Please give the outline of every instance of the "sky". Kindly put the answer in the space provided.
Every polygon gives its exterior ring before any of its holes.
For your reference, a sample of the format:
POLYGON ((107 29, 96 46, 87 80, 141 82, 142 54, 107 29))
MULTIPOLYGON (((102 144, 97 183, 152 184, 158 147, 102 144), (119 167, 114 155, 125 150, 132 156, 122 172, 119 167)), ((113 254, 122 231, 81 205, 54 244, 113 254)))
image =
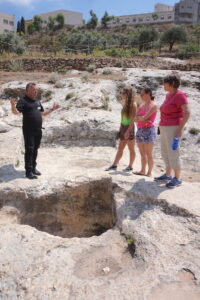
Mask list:
POLYGON ((98 18, 102 17, 106 10, 110 15, 118 16, 123 15, 146 13, 153 12, 155 4, 159 2, 168 5, 173 5, 180 1, 178 0, 139 0, 126 0, 122 1, 118 0, 0 0, 0 12, 4 12, 16 16, 16 20, 20 20, 22 16, 26 19, 32 19, 33 16, 38 14, 52 11, 61 9, 65 9, 79 12, 83 13, 83 18, 87 21, 89 18, 89 12, 91 9, 97 14, 98 18))

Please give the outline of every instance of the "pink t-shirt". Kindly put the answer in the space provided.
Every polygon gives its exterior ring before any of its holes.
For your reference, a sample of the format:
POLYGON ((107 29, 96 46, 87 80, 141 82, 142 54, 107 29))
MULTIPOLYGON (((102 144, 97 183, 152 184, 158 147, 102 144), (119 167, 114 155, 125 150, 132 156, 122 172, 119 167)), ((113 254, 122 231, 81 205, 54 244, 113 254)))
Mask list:
POLYGON ((188 104, 188 100, 185 94, 185 93, 180 90, 177 90, 173 95, 169 93, 167 93, 166 97, 163 103, 160 108, 161 115, 161 119, 159 125, 162 126, 175 126, 180 124, 182 120, 183 116, 183 111, 181 107, 183 105, 188 104))
MULTIPOLYGON (((143 121, 141 121, 137 122, 137 127, 139 128, 143 128, 152 127, 156 124, 154 124, 156 116, 156 113, 158 112, 153 112, 149 117, 147 120, 143 121)), ((143 116, 147 114, 147 113, 151 108, 154 103, 153 104, 153 100, 145 110, 144 107, 145 104, 140 105, 139 110, 138 108, 137 116, 143 116)))

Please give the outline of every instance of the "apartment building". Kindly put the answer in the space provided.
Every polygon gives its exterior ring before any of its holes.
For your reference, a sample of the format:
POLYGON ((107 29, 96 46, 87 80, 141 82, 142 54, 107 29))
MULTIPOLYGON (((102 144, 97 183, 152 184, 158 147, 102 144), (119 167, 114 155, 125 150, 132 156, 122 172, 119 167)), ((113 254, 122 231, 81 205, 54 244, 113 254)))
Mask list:
POLYGON ((180 2, 175 4, 175 23, 178 24, 194 24, 200 22, 200 0, 181 0, 180 2))
POLYGON ((46 23, 47 25, 50 15, 51 17, 55 17, 59 14, 65 15, 64 16, 65 20, 65 24, 76 26, 84 24, 83 23, 83 14, 79 12, 77 12, 66 10, 58 10, 54 11, 40 14, 36 14, 39 16, 43 19, 45 25, 46 23))
POLYGON ((10 32, 12 33, 16 32, 16 22, 15 17, 14 15, 10 15, 2 12, 0 12, 0 33, 6 33, 10 32))
POLYGON ((174 7, 172 6, 167 5, 159 3, 157 3, 154 8, 154 12, 158 12, 156 13, 163 12, 170 12, 174 10, 174 7))
POLYGON ((108 23, 108 26, 113 27, 119 25, 125 24, 129 25, 146 24, 159 24, 174 23, 174 9, 173 7, 160 4, 156 4, 155 7, 154 12, 150 13, 139 14, 131 15, 119 16, 112 20, 108 23), (163 9, 167 8, 166 9, 166 10, 163 9))

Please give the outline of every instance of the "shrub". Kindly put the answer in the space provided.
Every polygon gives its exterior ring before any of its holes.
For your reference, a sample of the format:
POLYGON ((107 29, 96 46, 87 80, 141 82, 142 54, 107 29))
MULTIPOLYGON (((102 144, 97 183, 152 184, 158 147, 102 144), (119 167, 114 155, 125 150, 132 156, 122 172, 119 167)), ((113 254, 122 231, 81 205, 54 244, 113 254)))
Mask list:
POLYGON ((105 68, 102 73, 102 74, 107 75, 112 74, 113 71, 109 68, 105 68))
POLYGON ((200 49, 197 44, 193 43, 188 43, 190 44, 187 44, 178 49, 178 51, 176 55, 177 58, 182 59, 187 59, 191 58, 194 54, 199 52, 200 50, 200 49))
POLYGON ((58 73, 63 73, 61 74, 67 73, 68 69, 67 67, 58 67, 57 70, 58 73))
POLYGON ((81 76, 81 80, 84 84, 84 82, 88 82, 89 76, 88 78, 88 74, 84 74, 81 76))
POLYGON ((102 109, 107 110, 109 110, 109 99, 110 101, 109 96, 103 96, 102 99, 102 109))
POLYGON ((59 80, 55 82, 55 87, 58 88, 62 88, 66 85, 64 83, 59 80))
POLYGON ((55 84, 58 80, 59 82, 59 77, 58 73, 54 73, 56 72, 52 73, 51 73, 49 77, 48 83, 50 83, 55 84))
POLYGON ((88 65, 87 69, 89 72, 93 72, 96 68, 96 65, 92 64, 88 65))
POLYGON ((0 53, 6 52, 15 53, 19 55, 23 54, 23 53, 25 50, 25 44, 23 38, 18 36, 11 33, 6 33, 8 34, 3 33, 5 34, 0 34, 0 53))
POLYGON ((121 68, 122 66, 123 68, 123 63, 121 61, 117 61, 119 62, 116 62, 115 67, 121 68))
POLYGON ((65 100, 68 100, 75 97, 75 95, 72 91, 71 93, 68 93, 65 98, 65 100))
POLYGON ((200 129, 199 129, 192 127, 189 131, 190 134, 194 135, 198 135, 200 133, 200 129))
POLYGON ((23 71, 24 68, 23 63, 21 60, 12 60, 14 61, 10 61, 8 67, 10 71, 14 71, 15 72, 19 71, 23 71))
POLYGON ((44 97, 46 101, 50 101, 52 98, 52 91, 48 90, 44 92, 42 96, 44 97))

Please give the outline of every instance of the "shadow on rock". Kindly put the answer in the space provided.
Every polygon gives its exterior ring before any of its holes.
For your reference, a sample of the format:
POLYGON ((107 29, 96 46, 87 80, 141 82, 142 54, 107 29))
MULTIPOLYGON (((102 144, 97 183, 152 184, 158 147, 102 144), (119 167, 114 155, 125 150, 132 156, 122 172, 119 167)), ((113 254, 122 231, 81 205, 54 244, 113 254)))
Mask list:
POLYGON ((1 166, 0 169, 0 182, 8 182, 18 178, 24 178, 24 171, 20 171, 16 170, 12 164, 8 164, 8 165, 1 166))

